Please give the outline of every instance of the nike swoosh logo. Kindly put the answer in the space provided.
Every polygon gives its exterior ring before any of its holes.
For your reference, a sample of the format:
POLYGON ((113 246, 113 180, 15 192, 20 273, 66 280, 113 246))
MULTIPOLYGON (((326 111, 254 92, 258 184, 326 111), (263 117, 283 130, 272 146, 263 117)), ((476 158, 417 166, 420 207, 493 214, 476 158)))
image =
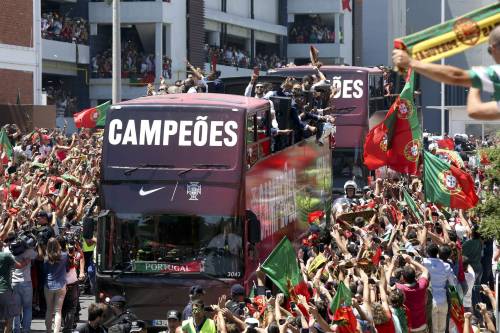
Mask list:
POLYGON ((146 191, 145 191, 142 186, 139 192, 139 195, 142 196, 146 196, 153 193, 158 191, 166 187, 162 187, 146 191))

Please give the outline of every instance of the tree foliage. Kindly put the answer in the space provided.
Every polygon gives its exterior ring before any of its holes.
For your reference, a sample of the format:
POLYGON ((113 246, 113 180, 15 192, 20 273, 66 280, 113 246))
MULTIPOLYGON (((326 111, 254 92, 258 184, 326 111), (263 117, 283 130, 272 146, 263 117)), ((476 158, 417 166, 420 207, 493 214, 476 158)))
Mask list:
POLYGON ((488 157, 490 164, 486 166, 485 172, 486 174, 486 178, 483 186, 486 185, 488 189, 485 193, 482 201, 475 209, 475 213, 481 217, 480 230, 483 237, 500 240, 500 201, 496 194, 492 192, 495 184, 500 187, 500 147, 498 144, 493 147, 485 149, 480 151, 480 156, 484 153, 488 157))

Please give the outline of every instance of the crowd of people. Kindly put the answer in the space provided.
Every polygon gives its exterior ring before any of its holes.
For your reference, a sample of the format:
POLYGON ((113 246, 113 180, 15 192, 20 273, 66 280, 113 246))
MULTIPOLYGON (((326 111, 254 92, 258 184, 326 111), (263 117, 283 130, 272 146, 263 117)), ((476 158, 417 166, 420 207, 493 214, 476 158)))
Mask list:
POLYGON ((78 100, 76 96, 73 96, 71 92, 63 88, 65 84, 61 81, 57 82, 50 84, 45 85, 45 89, 47 96, 47 105, 55 105, 56 109, 56 116, 71 116, 78 111, 78 100))
MULTIPOLYGON (((494 269, 500 257, 500 246, 492 239, 484 239, 477 230, 481 218, 470 211, 456 210, 447 211, 423 200, 423 186, 421 178, 389 172, 369 186, 358 188, 355 182, 349 181, 344 185, 345 195, 334 202, 331 221, 327 225, 324 213, 310 215, 308 232, 300 241, 296 254, 297 264, 305 288, 285 294, 272 287, 263 269, 257 269, 256 285, 251 291, 238 284, 232 285, 229 295, 221 295, 218 303, 209 302, 202 287, 192 286, 186 309, 172 309, 167 312, 168 332, 191 332, 193 326, 204 332, 433 332, 472 332, 479 330, 496 333, 494 315, 496 308, 493 280, 494 269), (411 195, 423 217, 420 221, 404 198, 403 189, 411 195)), ((33 309, 45 309, 47 332, 72 331, 78 312, 78 284, 85 280, 92 281, 94 235, 85 235, 85 221, 98 213, 94 205, 98 186, 101 133, 85 130, 68 138, 62 130, 38 130, 24 134, 15 124, 3 127, 13 148, 10 160, 2 160, 2 226, 0 234, 4 249, 0 254, 0 317, 17 332, 29 332, 33 309), (75 315, 68 323, 64 311, 75 315)), ((464 166, 479 183, 478 188, 499 194, 499 188, 488 183, 484 175, 485 166, 476 156, 477 148, 498 144, 498 139, 480 140, 460 134, 451 139, 456 150, 462 154, 464 166)), ((110 311, 116 315, 126 313, 126 299, 116 295, 106 304, 92 304, 88 309, 88 322, 78 328, 78 332, 101 332, 110 311)), ((314 91, 322 85, 306 79, 302 82, 285 82, 280 93, 300 90, 305 97, 307 88, 314 91)), ((253 84, 255 97, 265 99, 264 86, 254 77, 246 93, 252 94, 253 84)), ((145 330, 144 323, 131 316, 128 326, 120 328, 125 332, 145 330)), ((429 151, 435 151, 438 141, 427 134, 425 145, 429 151)), ((304 131, 314 132, 310 125, 305 124, 304 131)))
POLYGON ((258 53, 253 60, 248 52, 237 47, 229 46, 221 47, 213 46, 205 45, 206 62, 213 64, 213 63, 241 68, 258 68, 262 71, 266 71, 270 69, 277 68, 286 67, 287 63, 286 59, 282 59, 275 54, 270 55, 258 53))
MULTIPOLYGON (((122 78, 137 79, 144 83, 150 82, 154 81, 155 73, 155 58, 154 54, 149 54, 140 51, 136 44, 130 41, 122 44, 122 78)), ((91 58, 92 78, 111 78, 112 72, 112 52, 110 48, 97 54, 91 58)), ((163 66, 167 73, 171 75, 170 65, 163 66)))
POLYGON ((93 288, 93 251, 95 240, 92 234, 88 237, 82 229, 82 220, 94 216, 98 185, 101 135, 85 131, 67 137, 64 129, 36 129, 30 133, 22 132, 17 125, 7 125, 1 129, 2 135, 8 142, 2 141, 2 162, 0 168, 3 176, 0 180, 1 193, 0 270, 0 318, 5 332, 26 332, 30 332, 33 311, 37 315, 45 315, 46 332, 72 331, 78 319, 79 307, 79 284, 85 280, 93 288))
MULTIPOLYGON (((300 44, 307 43, 317 44, 324 43, 335 43, 335 27, 322 22, 321 17, 317 16, 309 17, 310 16, 303 17, 299 18, 296 18, 295 22, 290 24, 288 37, 289 39, 289 43, 296 43, 300 44)), ((339 36, 341 44, 343 41, 341 36, 339 36)), ((342 30, 338 33, 342 34, 342 30)))
POLYGON ((42 38, 66 42, 82 44, 88 44, 89 33, 89 29, 87 21, 80 17, 73 17, 65 16, 60 13, 51 10, 50 12, 42 13, 41 24, 41 28, 42 38))

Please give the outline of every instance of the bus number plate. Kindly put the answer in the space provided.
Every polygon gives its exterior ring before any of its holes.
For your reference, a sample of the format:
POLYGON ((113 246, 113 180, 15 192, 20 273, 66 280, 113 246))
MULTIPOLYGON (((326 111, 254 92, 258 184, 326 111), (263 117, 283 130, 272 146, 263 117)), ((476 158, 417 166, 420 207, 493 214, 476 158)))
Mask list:
POLYGON ((152 323, 154 327, 167 327, 168 325, 168 320, 153 320, 152 323))
POLYGON ((241 272, 227 272, 227 278, 240 278, 241 276, 241 272))

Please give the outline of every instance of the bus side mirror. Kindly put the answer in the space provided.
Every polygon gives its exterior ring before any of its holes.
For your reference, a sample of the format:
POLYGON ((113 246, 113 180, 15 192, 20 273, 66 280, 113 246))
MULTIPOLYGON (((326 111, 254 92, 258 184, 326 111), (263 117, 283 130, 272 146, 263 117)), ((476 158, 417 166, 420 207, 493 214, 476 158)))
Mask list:
POLYGON ((248 235, 248 240, 251 244, 255 244, 261 241, 261 231, 260 222, 257 217, 252 211, 248 210, 246 212, 247 229, 248 235))

